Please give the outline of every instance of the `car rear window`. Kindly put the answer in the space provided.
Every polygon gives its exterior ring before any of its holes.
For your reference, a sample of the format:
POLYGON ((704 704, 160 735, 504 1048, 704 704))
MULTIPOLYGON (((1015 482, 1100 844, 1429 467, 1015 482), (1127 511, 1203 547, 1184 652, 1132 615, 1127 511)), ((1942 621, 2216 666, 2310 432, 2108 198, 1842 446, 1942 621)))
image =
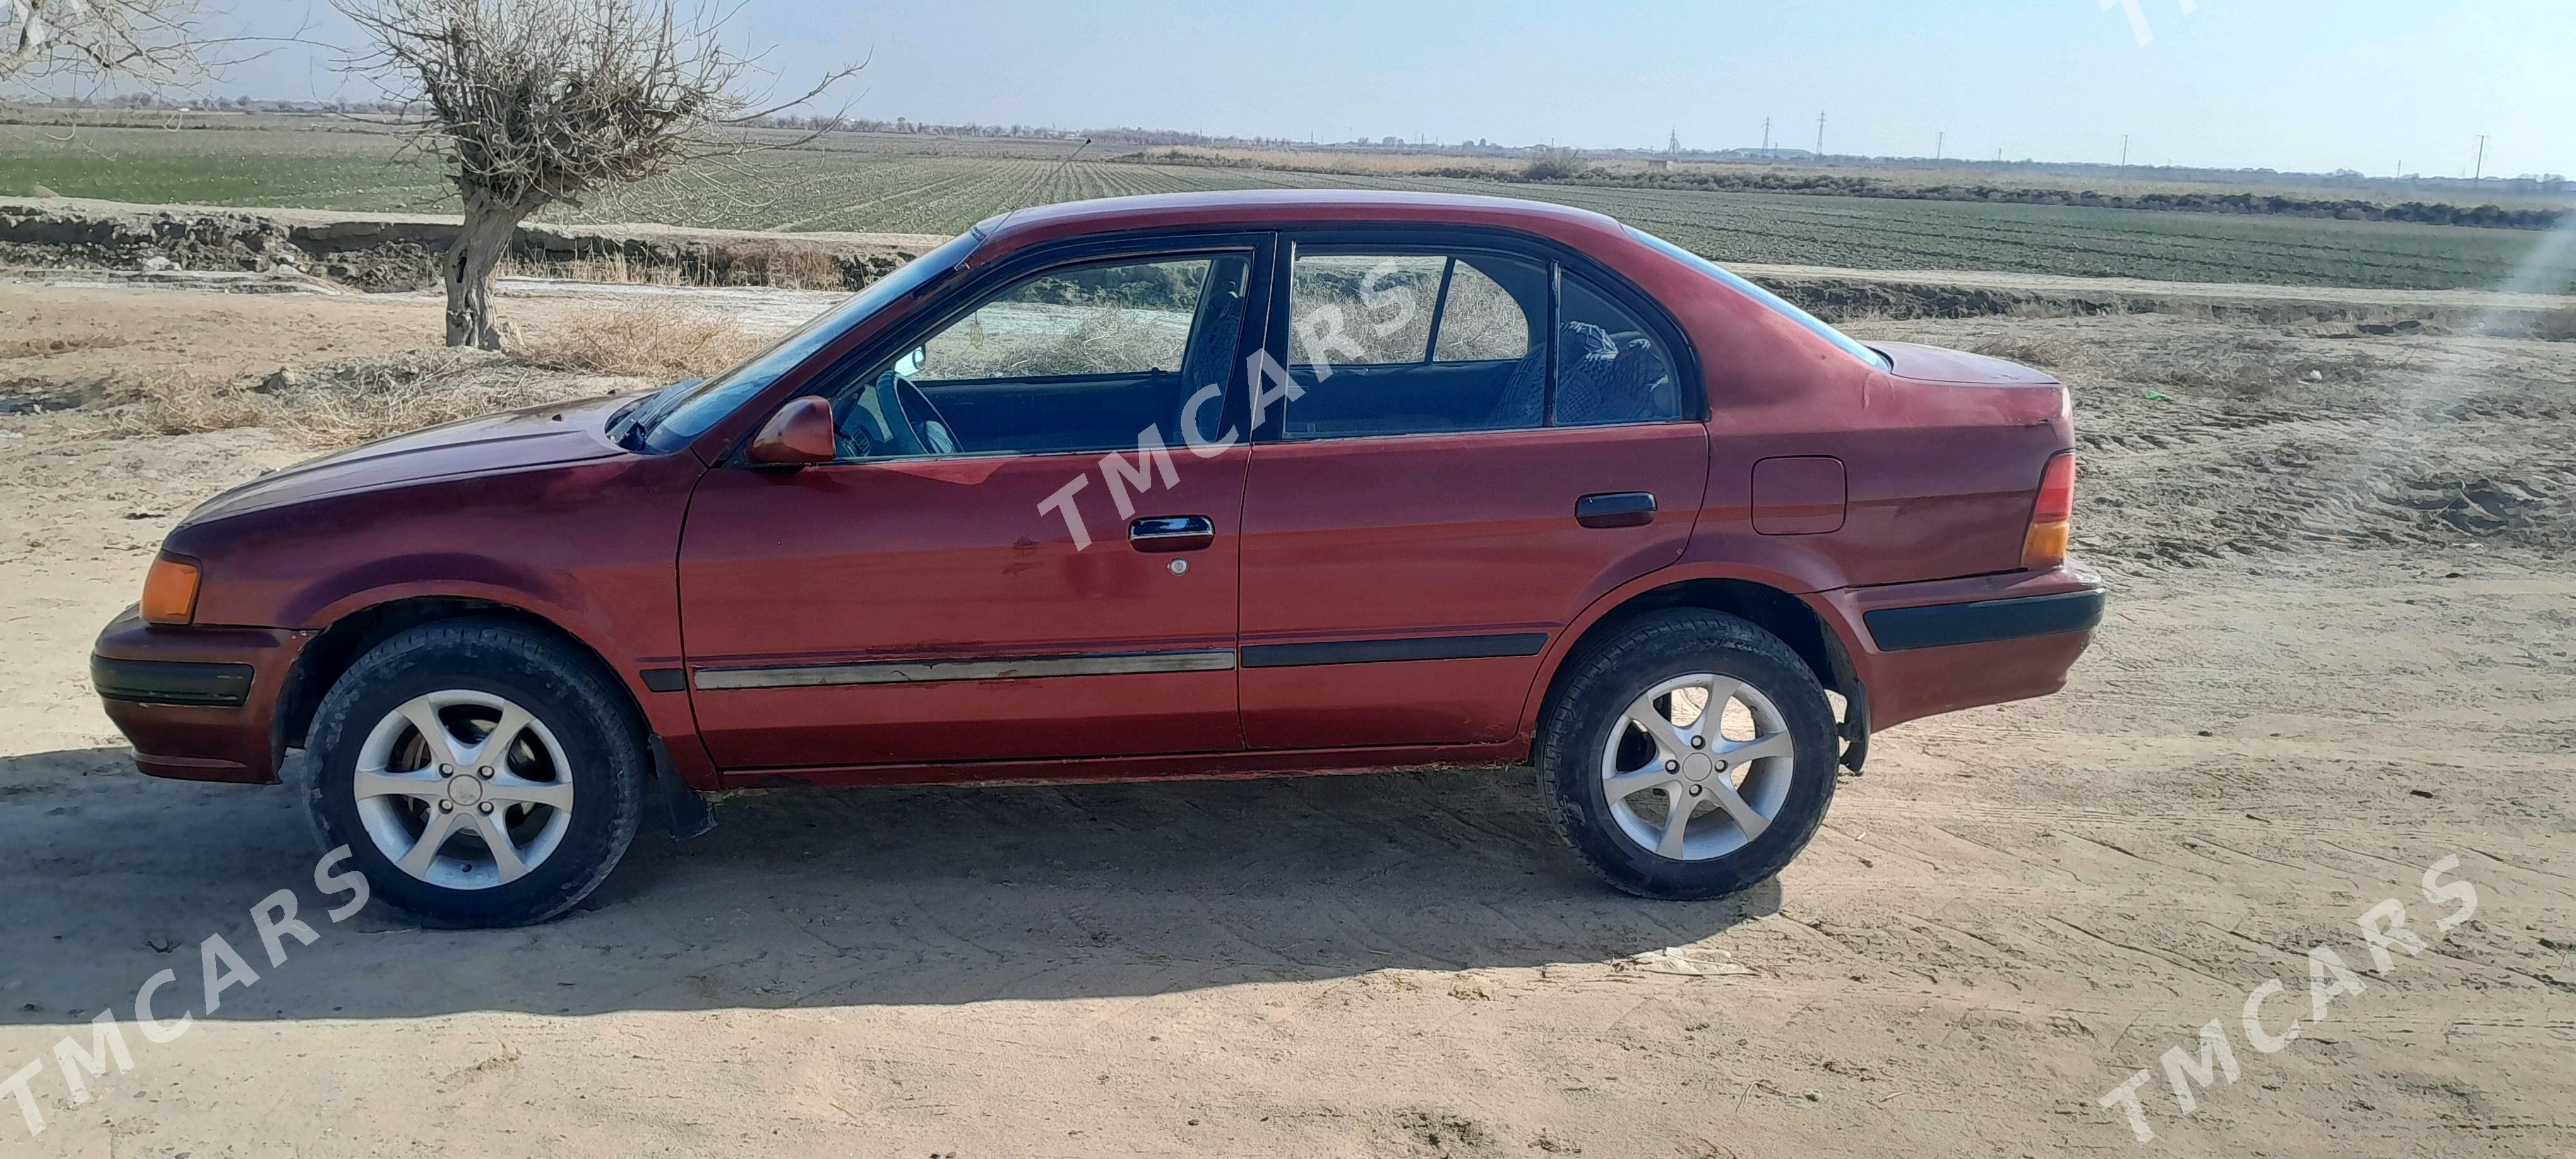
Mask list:
POLYGON ((1893 369, 1891 361, 1881 353, 1854 339, 1775 294, 1679 246, 1633 227, 1626 227, 1633 237, 1695 268, 1825 339, 1847 354, 1873 367, 1883 370, 1893 369))

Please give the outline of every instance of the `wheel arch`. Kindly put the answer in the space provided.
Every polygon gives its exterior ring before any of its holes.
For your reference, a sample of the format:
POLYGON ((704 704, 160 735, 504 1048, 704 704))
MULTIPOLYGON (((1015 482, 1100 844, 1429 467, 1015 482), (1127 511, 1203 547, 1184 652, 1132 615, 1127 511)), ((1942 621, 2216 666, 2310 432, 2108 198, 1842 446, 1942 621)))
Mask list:
POLYGON ((1866 751, 1867 697, 1850 657, 1850 645, 1843 628, 1813 602, 1777 584, 1738 575, 1711 574, 1695 576, 1655 576, 1604 597, 1573 623, 1548 652, 1524 710, 1520 735, 1534 740, 1536 726, 1559 692, 1570 660, 1592 644, 1619 631, 1622 625, 1638 616, 1670 608, 1699 608, 1737 616, 1775 635, 1806 663, 1825 689, 1843 698, 1845 705, 1839 725, 1845 738, 1855 743, 1845 759, 1855 759, 1866 751))
POLYGON ((405 631, 427 624, 462 618, 494 619, 516 624, 564 645, 603 675, 621 694, 620 707, 641 736, 651 734, 651 721, 630 685, 595 645, 549 618, 519 605, 480 596, 448 595, 408 595, 362 605, 336 616, 302 649, 288 675, 272 727, 272 759, 282 761, 285 748, 302 746, 320 703, 343 674, 371 649, 405 631))

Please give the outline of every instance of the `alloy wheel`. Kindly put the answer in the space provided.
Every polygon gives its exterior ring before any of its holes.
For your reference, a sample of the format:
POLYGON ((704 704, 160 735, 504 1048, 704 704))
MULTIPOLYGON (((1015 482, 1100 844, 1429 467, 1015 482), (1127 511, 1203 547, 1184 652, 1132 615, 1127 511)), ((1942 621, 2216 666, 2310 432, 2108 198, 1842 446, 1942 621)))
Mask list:
POLYGON ((1611 729, 1600 758, 1602 789, 1613 820, 1634 843, 1669 860, 1702 861, 1729 855, 1758 838, 1778 816, 1787 799, 1795 765, 1795 744, 1777 706, 1756 687, 1723 675, 1702 672, 1665 680, 1634 700, 1611 729))
POLYGON ((390 711, 374 726, 360 750, 354 773, 354 794, 360 821, 380 852, 406 874, 436 886, 462 890, 487 889, 517 881, 546 861, 562 844, 575 804, 571 767, 559 742, 542 721, 509 699, 482 691, 447 689, 415 697, 390 711))

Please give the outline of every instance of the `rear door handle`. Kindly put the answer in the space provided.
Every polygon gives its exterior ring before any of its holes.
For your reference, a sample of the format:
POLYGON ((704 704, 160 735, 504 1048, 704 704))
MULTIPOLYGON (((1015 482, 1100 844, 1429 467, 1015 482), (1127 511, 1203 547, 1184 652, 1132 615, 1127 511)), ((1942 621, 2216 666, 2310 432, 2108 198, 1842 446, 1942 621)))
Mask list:
POLYGON ((1623 492, 1619 493, 1602 493, 1583 496, 1576 503, 1575 512, 1578 523, 1585 528, 1616 528, 1646 525, 1652 523, 1658 510, 1655 496, 1646 492, 1623 492))
POLYGON ((1129 528, 1129 539, 1133 548, 1140 552, 1175 552, 1201 550, 1212 545, 1214 538, 1213 522, 1208 516, 1141 517, 1132 521, 1129 528))

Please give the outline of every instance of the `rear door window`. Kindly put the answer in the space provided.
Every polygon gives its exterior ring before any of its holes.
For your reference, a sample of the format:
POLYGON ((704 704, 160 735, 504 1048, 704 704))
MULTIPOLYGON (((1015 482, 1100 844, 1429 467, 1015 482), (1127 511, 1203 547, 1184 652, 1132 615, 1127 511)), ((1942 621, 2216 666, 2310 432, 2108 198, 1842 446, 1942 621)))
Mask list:
POLYGON ((1530 351, 1532 334, 1531 315, 1521 302, 1473 261, 1456 263, 1451 269, 1447 295, 1438 310, 1439 324, 1434 361, 1453 362, 1523 359, 1530 351))
POLYGON ((1374 366, 1412 364, 1424 362, 1446 259, 1437 255, 1301 254, 1293 268, 1291 288, 1292 341, 1296 364, 1374 366))
POLYGON ((1549 316, 1548 266, 1528 259, 1484 252, 1430 253, 1371 252, 1300 247, 1290 280, 1290 374, 1302 390, 1275 427, 1278 438, 1301 439, 1534 428, 1543 424, 1547 371, 1544 330, 1549 316))

